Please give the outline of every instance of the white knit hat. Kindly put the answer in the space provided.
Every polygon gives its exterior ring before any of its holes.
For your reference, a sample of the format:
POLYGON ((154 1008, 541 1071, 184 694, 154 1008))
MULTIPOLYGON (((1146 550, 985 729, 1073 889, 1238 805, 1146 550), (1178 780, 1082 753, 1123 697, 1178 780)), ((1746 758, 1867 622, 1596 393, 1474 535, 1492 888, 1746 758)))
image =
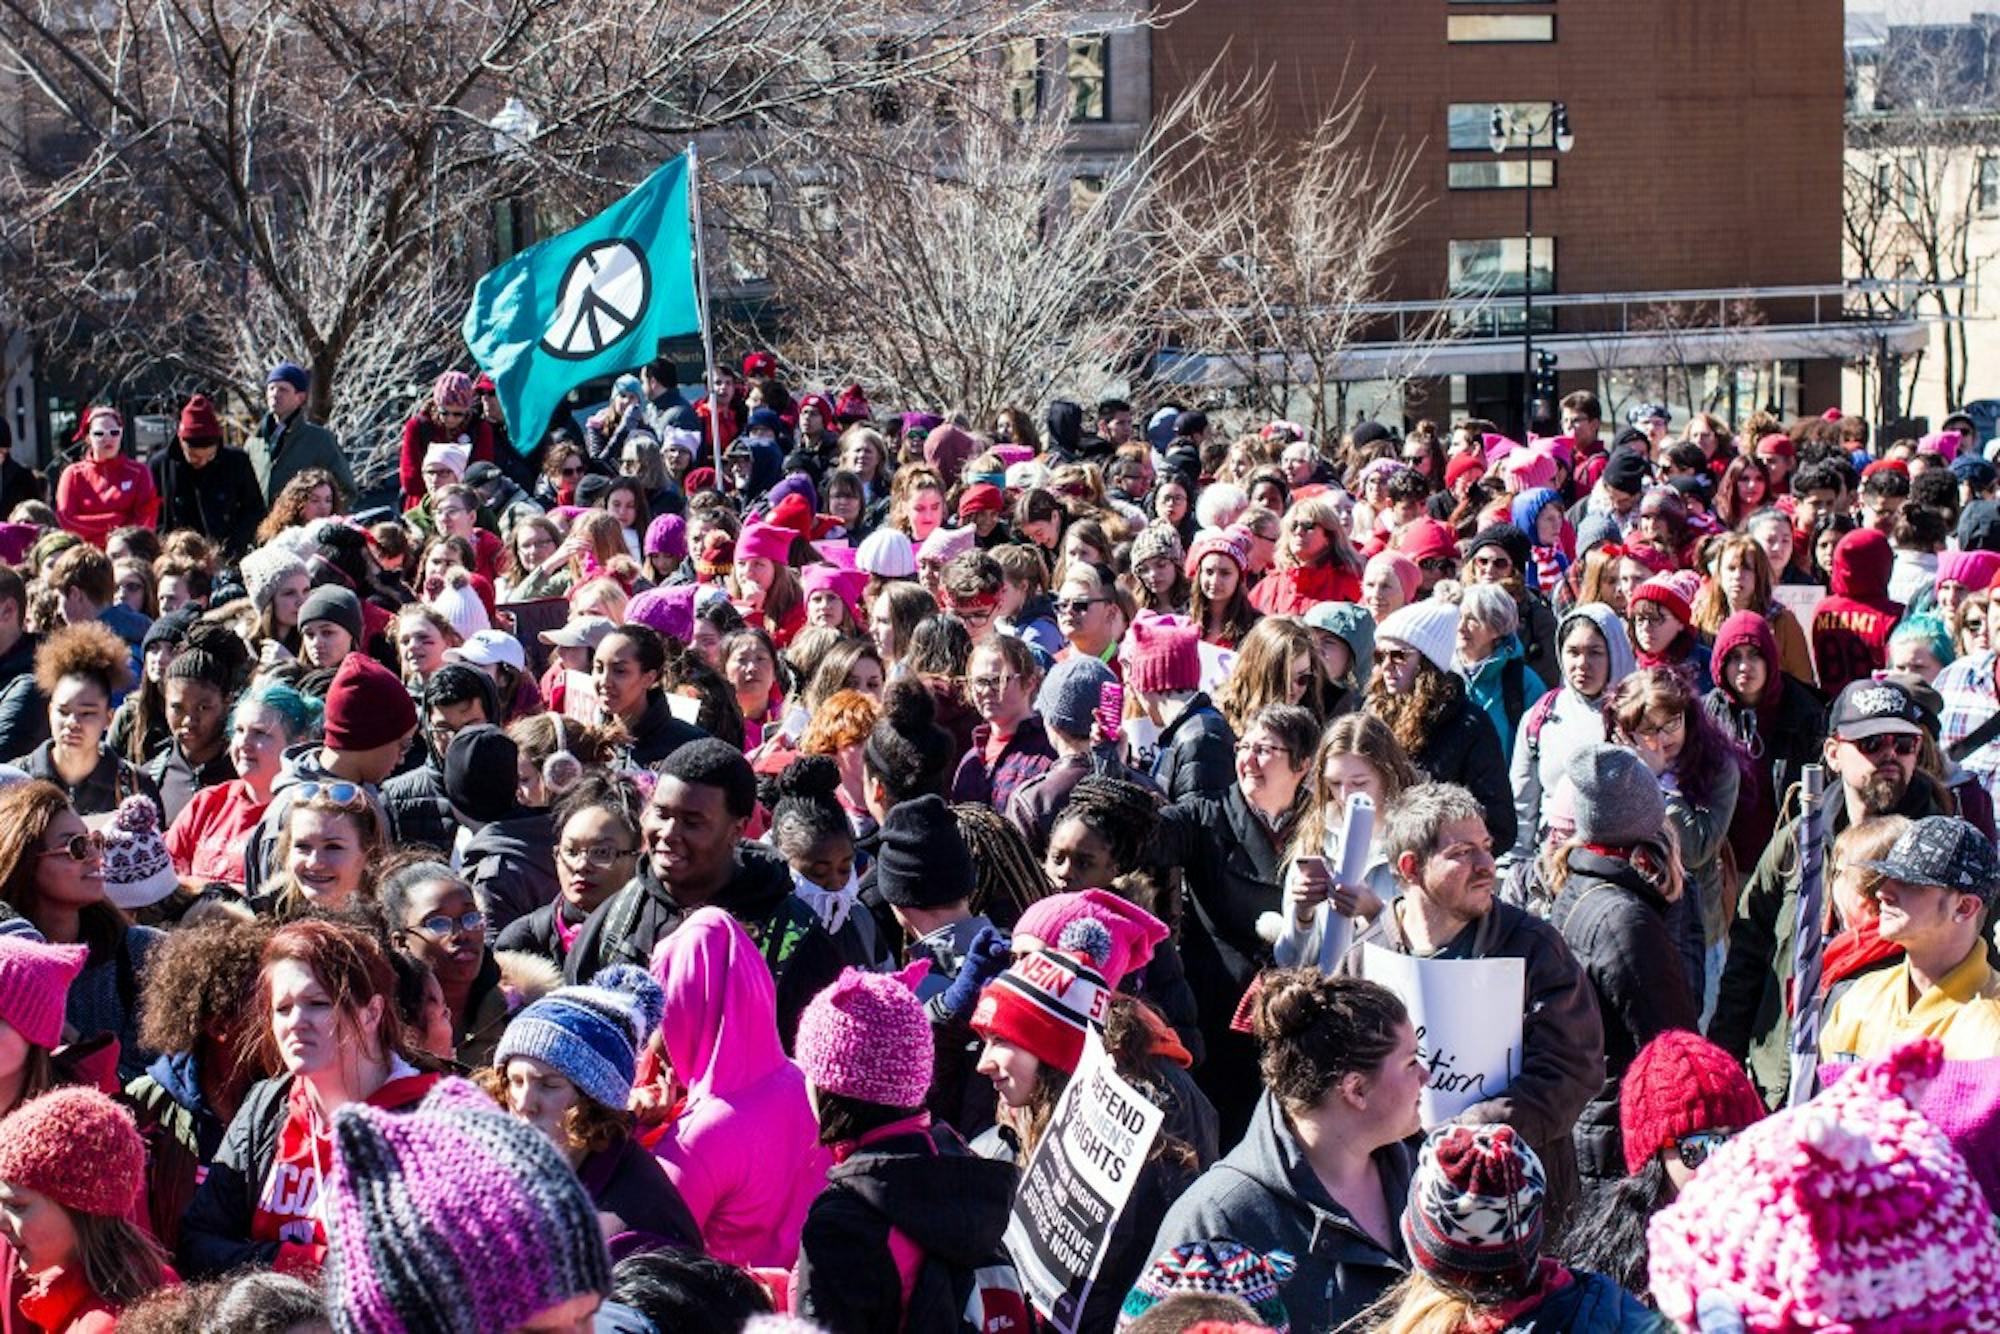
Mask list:
POLYGON ((855 560, 856 568, 881 578, 912 578, 917 572, 915 548, 908 536, 896 529, 884 527, 876 530, 863 539, 857 551, 855 560))
POLYGON ((1378 657, 1381 645, 1388 641, 1402 642, 1420 653, 1442 672, 1450 672, 1455 649, 1460 610, 1456 604, 1432 598, 1407 605, 1389 614, 1378 626, 1375 635, 1378 657))
POLYGON ((441 465, 462 479, 467 468, 471 451, 469 445, 456 441, 440 441, 429 445, 423 460, 423 467, 441 465))
POLYGON ((180 884, 159 829, 160 815, 151 798, 136 793, 122 801, 105 835, 104 884, 106 896, 115 906, 129 911, 151 906, 174 892, 180 884))
POLYGON ((261 612, 270 605, 280 585, 293 574, 304 574, 308 572, 304 561, 284 548, 267 545, 258 548, 245 555, 239 565, 244 586, 255 607, 261 612))
POLYGON ((467 640, 477 633, 491 629, 491 624, 484 605, 477 592, 468 582, 448 586, 429 600, 428 605, 451 624, 463 640, 467 640))

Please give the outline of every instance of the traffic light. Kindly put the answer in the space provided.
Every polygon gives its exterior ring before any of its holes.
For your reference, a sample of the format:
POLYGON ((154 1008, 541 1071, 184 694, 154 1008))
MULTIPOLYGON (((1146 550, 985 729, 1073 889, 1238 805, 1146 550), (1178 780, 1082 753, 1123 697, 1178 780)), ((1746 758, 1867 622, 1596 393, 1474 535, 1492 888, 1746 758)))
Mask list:
POLYGON ((1557 395, 1557 356, 1548 350, 1538 350, 1536 354, 1536 369, 1533 397, 1540 403, 1552 403, 1557 395))

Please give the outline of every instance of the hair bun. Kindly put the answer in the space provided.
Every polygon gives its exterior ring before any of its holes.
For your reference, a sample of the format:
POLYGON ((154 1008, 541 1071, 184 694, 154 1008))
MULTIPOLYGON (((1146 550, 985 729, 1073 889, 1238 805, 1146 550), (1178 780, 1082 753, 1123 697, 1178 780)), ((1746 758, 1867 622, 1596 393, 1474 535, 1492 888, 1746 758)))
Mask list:
POLYGON ((920 738, 935 724, 936 703, 928 688, 920 681, 906 678, 890 684, 884 694, 882 721, 904 737, 920 738))
POLYGON ((791 761, 777 777, 775 789, 780 798, 831 799, 836 795, 841 781, 838 766, 832 758, 824 755, 803 755, 791 761))
POLYGON ((1266 986, 1261 990, 1255 1018, 1256 1035, 1261 1041, 1292 1039, 1309 1029, 1320 1016, 1320 998, 1311 982, 1295 977, 1280 979, 1266 973, 1266 986))

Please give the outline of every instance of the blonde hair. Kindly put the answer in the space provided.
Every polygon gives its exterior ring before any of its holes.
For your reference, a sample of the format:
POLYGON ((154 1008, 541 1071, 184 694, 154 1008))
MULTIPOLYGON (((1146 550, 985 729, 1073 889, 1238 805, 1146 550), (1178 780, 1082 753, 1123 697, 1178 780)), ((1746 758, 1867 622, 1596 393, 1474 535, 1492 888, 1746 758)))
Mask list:
POLYGON ((1364 711, 1340 715, 1327 726, 1304 782, 1309 802, 1295 829, 1286 856, 1320 855, 1335 821, 1344 817, 1344 812, 1336 808, 1324 776, 1329 760, 1356 755, 1374 770, 1382 787, 1382 808, 1389 806, 1408 788, 1418 785, 1420 778, 1408 755, 1386 723, 1372 714, 1364 711))
POLYGON ((1404 1280, 1388 1291, 1372 1309, 1377 1313, 1387 1312, 1385 1316, 1369 1326, 1373 1334, 1462 1334, 1472 1327, 1472 1322, 1489 1308, 1467 1296, 1444 1289, 1418 1270, 1413 1270, 1404 1280))

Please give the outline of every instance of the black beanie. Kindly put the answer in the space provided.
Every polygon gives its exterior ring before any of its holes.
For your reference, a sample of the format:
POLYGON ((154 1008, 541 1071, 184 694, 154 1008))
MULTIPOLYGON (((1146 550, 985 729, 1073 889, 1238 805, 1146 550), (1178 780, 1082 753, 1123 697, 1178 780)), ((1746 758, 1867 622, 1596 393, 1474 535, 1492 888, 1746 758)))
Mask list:
POLYGON ((1525 533, 1511 522, 1496 522, 1478 531, 1465 550, 1463 560, 1469 567, 1476 552, 1487 546, 1497 546, 1508 556, 1517 572, 1528 573, 1531 565, 1531 545, 1525 533))
POLYGON ((363 640, 363 614, 359 599, 351 589, 333 585, 323 585, 312 590, 300 606, 297 623, 301 629, 310 622, 320 620, 330 621, 349 632, 353 648, 361 648, 363 640))
POLYGON ((1636 493, 1642 490, 1647 479, 1648 467, 1644 454, 1620 448, 1610 455, 1601 479, 1607 486, 1628 493, 1636 493))
POLYGON ((461 729, 453 738, 445 757, 445 791, 453 807, 471 820, 486 823, 506 817, 518 806, 518 745, 499 727, 482 724, 461 729))
POLYGON ((893 806, 882 824, 875 872, 877 889, 884 901, 894 906, 919 909, 934 908, 969 898, 977 880, 971 856, 954 814, 943 798, 929 793, 893 806))

